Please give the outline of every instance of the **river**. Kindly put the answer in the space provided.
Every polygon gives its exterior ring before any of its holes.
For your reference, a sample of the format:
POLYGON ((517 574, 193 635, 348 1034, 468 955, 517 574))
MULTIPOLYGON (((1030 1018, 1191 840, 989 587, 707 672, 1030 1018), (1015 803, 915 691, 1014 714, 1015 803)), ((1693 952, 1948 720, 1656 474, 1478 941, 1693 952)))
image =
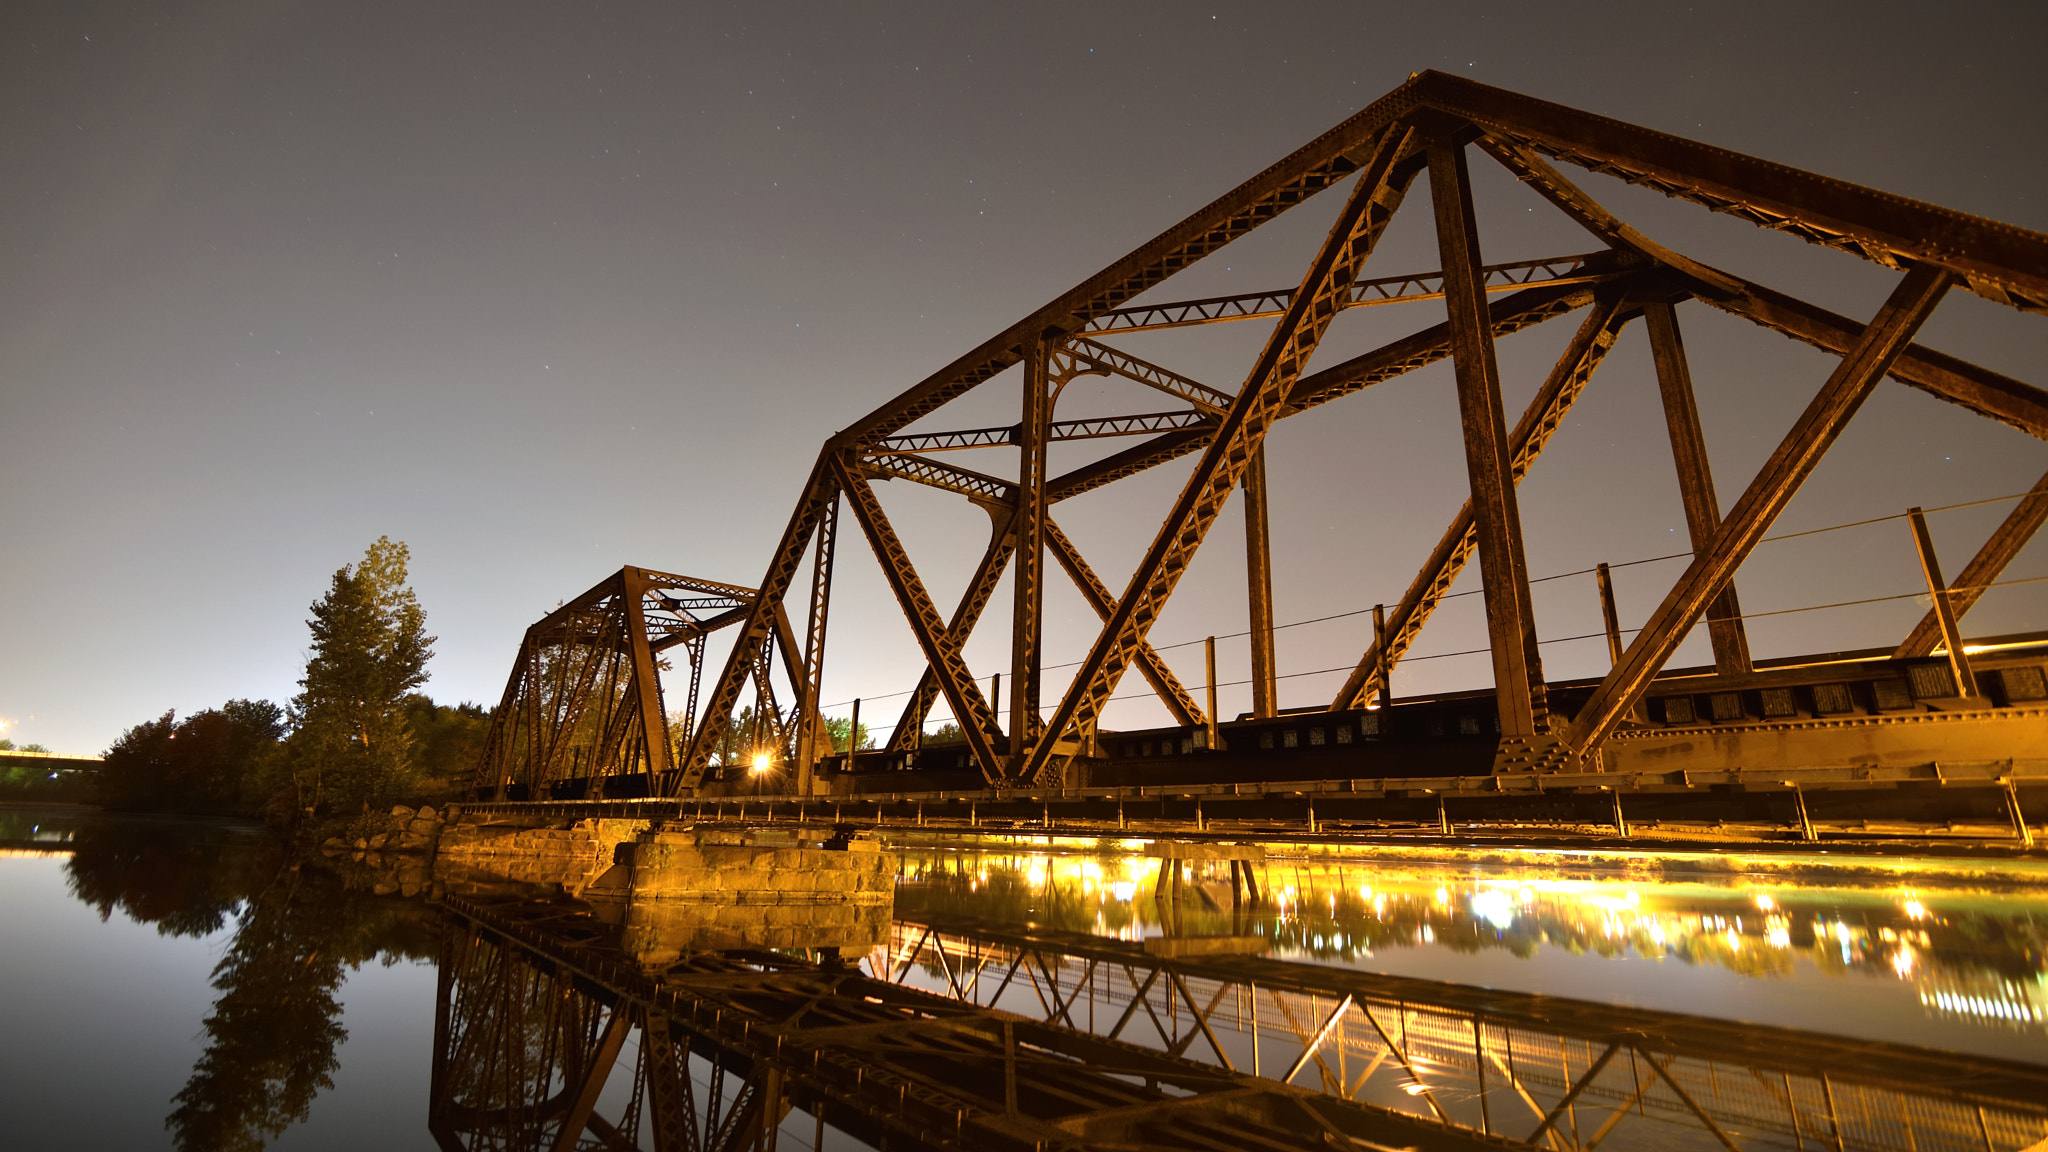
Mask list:
MULTIPOLYGON (((1234 896, 1226 865, 1192 867, 1180 902, 1164 906, 1153 894, 1160 864, 1137 841, 1051 847, 1020 844, 903 847, 894 913, 906 923, 950 918, 1083 934, 1160 953, 1163 941, 1234 941, 1268 959, 1794 1029, 1855 1042, 1882 1042, 2048 1066, 2048 886, 1978 882, 1948 866, 1889 863, 1876 872, 1691 872, 1552 856, 1483 862, 1410 856, 1268 858, 1256 870, 1263 901, 1234 896)), ((0 808, 0 1062, 6 1148, 436 1148, 427 1127, 439 972, 449 914, 422 898, 386 892, 319 859, 295 859, 261 828, 207 821, 0 808)), ((907 980, 943 991, 952 963, 904 965, 907 980)))

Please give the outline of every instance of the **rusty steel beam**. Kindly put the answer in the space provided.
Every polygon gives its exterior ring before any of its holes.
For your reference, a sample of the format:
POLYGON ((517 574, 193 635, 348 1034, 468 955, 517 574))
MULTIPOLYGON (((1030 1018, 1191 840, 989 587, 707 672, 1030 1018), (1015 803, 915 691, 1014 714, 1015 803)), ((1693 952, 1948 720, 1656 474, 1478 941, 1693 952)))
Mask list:
MULTIPOLYGON (((1148 434, 1212 426, 1214 419, 1199 410, 1176 411, 1056 421, 1049 424, 1047 438, 1051 443, 1148 434)), ((877 453, 918 453, 1012 446, 1018 444, 1019 426, 1006 426, 927 433, 915 433, 885 438, 876 442, 874 448, 877 453)))
POLYGON ((1011 657, 1010 744, 1004 772, 1012 777, 1037 737, 1039 728, 1040 652, 1043 636, 1045 579, 1044 564, 1047 515, 1048 441, 1054 387, 1049 377, 1050 342, 1042 336, 1026 349, 1020 421, 1017 511, 1012 525, 1015 536, 1011 657))
MULTIPOLYGON (((1412 646, 1421 629, 1449 591, 1477 546, 1471 501, 1467 499, 1387 620, 1384 645, 1376 637, 1332 702, 1333 711, 1361 708, 1377 697, 1392 694, 1385 678, 1412 646)), ((1593 305, 1568 347, 1529 404, 1510 437, 1512 473, 1518 483, 1539 456, 1637 310, 1623 308, 1621 291, 1608 291, 1593 305)))
POLYGON ((1001 737, 992 708, 965 664, 956 642, 951 641, 928 594, 867 481, 835 461, 835 468, 850 504, 903 611, 958 720, 977 765, 992 784, 1005 778, 996 746, 1001 737))
POLYGON ((1208 415, 1219 415, 1233 399, 1227 394, 1178 373, 1098 342, 1080 337, 1071 337, 1061 344, 1058 351, 1061 358, 1070 362, 1066 375, 1094 373, 1120 376, 1184 400, 1208 415))
MULTIPOLYGON (((1673 306, 1664 300, 1644 304, 1645 319, 1691 544, 1696 551, 1704 547, 1719 527, 1721 516, 1688 363, 1673 306)), ((1731 578, 1706 611, 1716 669, 1723 674, 1745 674, 1753 668, 1735 585, 1731 578)))
MULTIPOLYGON (((1283 315, 1292 297, 1292 288, 1273 291, 1176 302, 1114 310, 1094 319, 1084 331, 1095 333, 1148 331, 1251 319, 1271 318, 1283 315)), ((1590 284, 1602 282, 1613 274, 1591 266, 1603 253, 1588 254, 1486 265, 1483 270, 1488 293, 1499 293, 1536 284, 1590 284)), ((1356 281, 1344 308, 1442 299, 1441 271, 1356 281)))
MULTIPOLYGON (((1070 539, 1049 516, 1045 522, 1046 544, 1100 619, 1106 621, 1114 614, 1115 602, 1113 594, 1088 564, 1070 539)), ((1191 695, 1148 642, 1141 642, 1136 664, 1163 704, 1182 726, 1203 726, 1209 722, 1191 695)))
POLYGON ((1464 146, 1449 135, 1437 135, 1429 145, 1429 170, 1437 236, 1443 265, 1446 307, 1451 332, 1454 370, 1468 469, 1501 733, 1506 738, 1529 737, 1549 730, 1547 695, 1528 586, 1518 505, 1504 420, 1464 146))
POLYGON ((1258 718, 1270 718, 1278 714, 1276 653, 1269 507, 1266 480, 1265 455, 1262 447, 1252 453, 1241 480, 1246 541, 1246 573, 1252 701, 1252 714, 1258 718))
POLYGON ((1024 775, 1035 778, 1063 770, 1053 759, 1062 747, 1074 750, 1081 735, 1094 730, 1102 708, 1135 654, 1135 646, 1154 621, 1275 420, 1281 416, 1287 395, 1336 313, 1336 299, 1355 278, 1420 166, 1411 146, 1412 129, 1394 125, 1380 135, 1348 201, 1308 271, 1287 315, 1278 325, 1133 578, 1132 584, 1084 661, 1049 727, 1049 736, 1035 749, 1024 775))
POLYGON ((1622 661, 1603 679, 1560 740, 1564 753, 1580 756, 1592 754, 1641 697, 1683 637, 1689 622, 1702 612, 1765 533, 1941 299, 1950 284, 1950 274, 1940 269, 1916 265, 1905 274, 1857 345, 1830 376, 1795 425, 1731 509, 1709 546, 1699 552, 1625 652, 1622 661))
POLYGON ((750 667, 749 649, 767 638, 803 558, 803 554, 828 499, 837 499, 832 474, 835 458, 828 447, 817 460, 772 555, 768 570, 732 651, 713 686, 703 722, 698 724, 677 776, 676 791, 694 790, 700 783, 712 750, 728 728, 730 714, 750 667))
POLYGON ((1946 270, 1972 291, 1991 300, 2029 311, 2048 311, 2048 236, 2001 222, 1928 204, 1442 73, 1428 72, 1419 77, 1419 99, 1430 107, 1465 120, 1491 135, 1592 171, 1605 173, 1768 229, 1779 230, 1895 269, 1924 265, 1946 270))
POLYGON ((811 795, 818 740, 823 720, 820 707, 838 515, 840 501, 835 497, 826 507, 815 534, 812 584, 803 657, 802 691, 798 703, 799 708, 795 754, 798 774, 797 780, 799 795, 811 795))
MULTIPOLYGON (((1702 302, 1836 355, 1846 354, 1862 335, 1861 323, 1682 255, 1660 245, 1614 215, 1543 160, 1526 149, 1492 139, 1480 139, 1478 145, 1581 226, 1621 250, 1665 268, 1702 302)), ((1909 347, 1895 360, 1889 374, 1894 379, 2042 439, 2048 439, 2048 392, 1918 344, 1909 347)))
MULTIPOLYGON (((999 514, 991 510, 991 539, 947 625, 946 636, 950 643, 964 644, 992 597, 1014 551, 1013 511, 999 514)), ((935 671, 927 665, 886 746, 890 752, 901 753, 914 748, 929 710, 940 694, 939 680, 935 671)))
MULTIPOLYGON (((1958 574, 1949 596, 1955 616, 1960 620, 2032 538, 2048 516, 2048 474, 2044 474, 1994 531, 1983 546, 1958 574)), ((1895 652, 1895 658, 1905 659, 1929 656, 1942 638, 1940 622, 1934 609, 1930 609, 1895 652)))

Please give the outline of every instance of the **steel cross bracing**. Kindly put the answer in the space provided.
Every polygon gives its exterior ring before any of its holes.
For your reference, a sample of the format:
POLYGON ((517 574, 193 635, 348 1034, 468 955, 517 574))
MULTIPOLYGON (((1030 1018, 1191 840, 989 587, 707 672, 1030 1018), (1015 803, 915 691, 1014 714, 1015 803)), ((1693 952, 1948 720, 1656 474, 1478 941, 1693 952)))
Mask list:
MULTIPOLYGON (((1220 513, 1241 486, 1260 492, 1263 439, 1275 423, 1447 359, 1454 369, 1471 495, 1387 618, 1385 645, 1371 644, 1329 706, 1340 711, 1373 702, 1467 563, 1482 568, 1502 734, 1496 772, 1597 770, 1600 748, 1633 715, 1679 642, 1704 620, 1722 671, 1738 675, 1748 662, 1734 575, 1877 383, 1887 377, 2030 435, 2048 440, 2048 392, 1912 341, 1949 286, 2028 312, 2048 311, 2048 237, 1432 71, 1423 73, 848 426, 824 444, 751 604, 733 607, 744 633, 711 686, 666 793, 696 791, 742 690, 806 568, 830 576, 809 551, 825 511, 846 496, 928 665, 888 745, 906 753, 942 696, 990 786, 1077 784, 1107 703, 1134 665, 1175 720, 1192 724, 1192 699, 1147 640, 1220 513), (1627 325, 1645 316, 1689 531, 1697 557, 1586 704, 1554 714, 1537 652, 1516 490, 1627 325), (1719 507, 1693 396, 1680 325, 1694 302, 1839 356, 1843 365, 1737 502, 1719 507), (1571 166, 1609 175, 1897 270, 1899 291, 1868 325, 1727 272, 1661 244, 1612 213, 1560 171, 1571 166), (1296 287, 1146 303, 1166 280, 1319 193, 1346 201, 1296 287), (881 481, 900 480, 952 493, 987 512, 995 525, 985 558, 947 619, 883 507, 881 481), (1052 506, 1179 461, 1188 473, 1169 512, 1126 522, 1124 536, 1150 542, 1134 569, 1107 579, 1052 523, 1052 506), (1466 190, 1474 157, 1500 166, 1605 247, 1582 254, 1486 265, 1479 255, 1489 231, 1466 190), (1572 312, 1584 318, 1535 400, 1511 428, 1500 411, 1493 343, 1572 312), (1204 382, 1150 358, 1176 328, 1249 320, 1263 328, 1264 348, 1239 380, 1204 382), (1046 549, 1102 621, 1079 666, 1063 687, 1041 675, 1046 549), (1362 306, 1441 301, 1444 320, 1337 363, 1310 362, 1334 321, 1362 306), (1425 171, 1440 269, 1387 276, 1366 270, 1375 241, 1425 171), (1014 424, 947 429, 942 410, 970 392, 1023 379, 1038 396, 1014 424), (1019 575, 1005 665, 976 672, 963 655, 1000 578, 1019 575), (1065 385, 1084 374, 1146 389, 1150 402, 1127 412, 1060 417, 1065 385), (1081 464, 1059 454, 1111 436, 1135 441, 1081 464), (979 686, 995 670, 1008 674, 1009 699, 988 701, 979 686), (1111 343, 1133 333, 1152 333, 1144 358, 1111 343)), ((1987 585, 2038 529, 2048 500, 2023 501, 1957 582, 1987 585)), ((1246 595, 1256 658, 1268 650, 1270 558, 1255 527, 1248 537, 1246 595)), ((1899 645, 1902 655, 1929 652, 1936 634, 1926 623, 1899 645)), ((814 671, 824 655, 808 651, 784 661, 814 671)), ((1255 672, 1267 696, 1277 674, 1267 659, 1255 672)), ((792 711, 817 707, 815 676, 792 711)), ((1953 596, 1959 615, 1976 596, 1953 596)))
POLYGON ((693 953, 673 964, 643 969, 611 943, 612 929, 575 904, 451 899, 442 952, 429 1109, 429 1129, 446 1152, 590 1147, 708 1152, 776 1147, 776 1131, 793 1119, 807 1140, 824 1131, 877 1148, 1054 1152, 1061 1149, 1215 1149, 1230 1152, 1336 1147, 1447 1150, 1501 1148, 1503 1142, 1378 1107, 976 1004, 892 982, 877 956, 870 973, 843 962, 772 952, 693 953), (598 1108, 609 1084, 624 1104, 598 1108), (620 1060, 635 1033, 638 1051, 620 1060))
POLYGON ((1144 945, 1048 928, 1002 926, 964 917, 899 914, 887 952, 889 976, 969 1004, 1006 1007, 1054 1024, 1161 1049, 1168 1055, 1318 1088, 1327 1095, 1408 1111, 1421 1120, 1487 1137, 1512 1147, 1647 1149, 1672 1147, 2021 1150, 2048 1136, 2048 1074, 2035 1065, 1583 1001, 1473 987, 1262 957, 1268 943, 1246 922, 1239 937, 1154 937, 1144 945))

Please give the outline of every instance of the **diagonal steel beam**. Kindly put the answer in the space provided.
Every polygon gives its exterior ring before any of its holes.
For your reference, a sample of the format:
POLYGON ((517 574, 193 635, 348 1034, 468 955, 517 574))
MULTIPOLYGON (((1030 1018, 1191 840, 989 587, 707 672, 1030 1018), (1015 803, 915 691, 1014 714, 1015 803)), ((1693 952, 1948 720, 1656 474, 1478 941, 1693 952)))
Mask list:
POLYGON ((1470 121, 1490 133, 1593 171, 1603 172, 1766 228, 1783 231, 1896 269, 1925 264, 1948 270, 1978 295, 2025 310, 2041 311, 2048 300, 2048 235, 1876 190, 1434 71, 1422 75, 1418 93, 1425 104, 1470 121))
POLYGON ((1534 736, 1550 729, 1547 695, 1528 584, 1522 528, 1501 403, 1499 374, 1488 320, 1481 258, 1465 148, 1452 132, 1434 136, 1427 150, 1435 229, 1443 264, 1446 308, 1452 337, 1453 362, 1480 565, 1500 731, 1504 740, 1534 736))
MULTIPOLYGON (((1015 537, 1011 527, 1013 512, 996 517, 992 514, 991 539, 946 628, 947 641, 961 645, 969 636, 990 600, 1014 551, 1015 537)), ((900 753, 912 748, 930 708, 940 695, 938 674, 927 665, 886 746, 890 752, 900 753)))
MULTIPOLYGON (((1645 304, 1645 320, 1679 483, 1680 496, 1693 549, 1704 547, 1720 523, 1719 506, 1689 368, 1673 305, 1661 300, 1645 304)), ((1731 579, 1706 611, 1717 673, 1743 675, 1753 670, 1735 584, 1731 579)))
MULTIPOLYGON (((1949 597, 1955 616, 1959 619, 1969 610, 2031 539, 2048 516, 2048 474, 2044 474, 1992 534, 1985 544, 1960 572, 1952 585, 1949 597)), ((1893 655, 1900 660, 1928 656, 1943 636, 1936 611, 1931 608, 1893 655)))
POLYGON ((1073 361, 1077 372, 1098 371, 1120 376, 1185 400, 1201 411, 1211 415, 1218 415, 1229 406, 1232 396, 1172 371, 1119 350, 1082 337, 1072 337, 1060 347, 1060 353, 1073 361))
POLYGON ((1834 371, 1780 445, 1734 505, 1709 546, 1700 551, 1625 652, 1622 660, 1602 681, 1560 740, 1564 750, 1582 757, 1591 754, 1636 703, 1682 639, 1689 624, 1719 592, 1796 493, 1864 401, 1945 294, 1951 279, 1945 271, 1917 265, 1902 278, 1856 347, 1834 371))
MULTIPOLYGON (((1116 603, 1113 595, 1089 566, 1069 537, 1048 517, 1045 522, 1046 543, 1050 550, 1096 613, 1105 622, 1113 615, 1116 603)), ((1207 721, 1200 707, 1149 643, 1141 641, 1136 660, 1138 668, 1178 724, 1185 726, 1204 726, 1207 721)))
POLYGON ((936 609, 866 479, 855 476, 839 461, 833 463, 851 506, 902 609, 959 722, 977 764, 992 784, 1002 779, 1001 763, 994 744, 999 735, 993 712, 967 668, 957 646, 950 641, 936 609))
POLYGON ((836 498, 831 473, 835 459, 830 443, 818 458, 770 560, 770 564, 726 662, 712 688, 703 722, 698 725, 678 775, 677 792, 698 787, 712 751, 724 737, 733 707, 751 666, 755 649, 775 626, 778 609, 803 561, 805 549, 828 499, 836 498))
MULTIPOLYGON (((1381 645, 1376 638, 1332 702, 1332 710, 1360 708, 1381 694, 1382 679, 1411 647, 1425 623, 1447 594, 1477 546, 1470 500, 1462 507, 1388 619, 1385 661, 1381 659, 1381 645)), ((1623 307, 1621 285, 1599 296, 1569 345, 1511 433, 1511 468, 1518 483, 1550 440, 1629 320, 1638 312, 1623 307)))
MULTIPOLYGON (((1851 319, 1674 252, 1619 219, 1537 155, 1512 143, 1483 137, 1478 145, 1585 229, 1621 250, 1649 260, 1675 274, 1693 295, 1706 304, 1837 355, 1844 355, 1860 340, 1864 326, 1851 319)), ((1888 374, 1894 379, 2042 439, 2048 439, 2048 392, 1932 349, 1912 344, 1895 360, 1888 374)))
POLYGON ((1421 165, 1410 147, 1414 130, 1399 125, 1382 134, 1350 197, 1308 271, 1287 316, 1278 325, 1135 574, 1129 588, 1074 678, 1043 740, 1023 767, 1026 778, 1048 777, 1060 770, 1083 734, 1091 731, 1141 640, 1160 612, 1284 405, 1285 399, 1336 313, 1336 298, 1357 274, 1421 165))

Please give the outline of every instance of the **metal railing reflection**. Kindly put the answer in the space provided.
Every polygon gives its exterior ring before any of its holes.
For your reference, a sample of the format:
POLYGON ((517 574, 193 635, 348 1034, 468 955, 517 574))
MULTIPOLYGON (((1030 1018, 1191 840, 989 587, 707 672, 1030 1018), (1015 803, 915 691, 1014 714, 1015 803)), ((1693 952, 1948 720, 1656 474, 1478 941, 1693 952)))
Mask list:
POLYGON ((1119 941, 1080 933, 999 927, 967 919, 930 915, 897 920, 884 962, 890 975, 966 1002, 1023 1011, 1060 1025, 1287 1082, 1315 1084, 1329 1096, 1392 1109, 1515 1144, 1560 1149, 1628 1148, 1833 1149, 1839 1152, 2002 1152, 2031 1147, 2048 1136, 2048 1067, 1529 994, 1512 993, 1265 958, 1262 940, 1241 935, 1119 941))

